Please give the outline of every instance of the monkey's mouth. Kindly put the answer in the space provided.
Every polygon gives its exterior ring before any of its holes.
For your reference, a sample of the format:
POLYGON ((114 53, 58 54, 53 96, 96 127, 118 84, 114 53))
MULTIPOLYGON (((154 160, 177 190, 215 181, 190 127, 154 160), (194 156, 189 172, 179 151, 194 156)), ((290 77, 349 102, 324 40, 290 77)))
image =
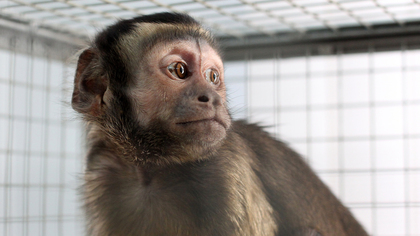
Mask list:
POLYGON ((184 126, 197 124, 206 123, 211 123, 215 122, 221 125, 225 128, 227 127, 218 119, 216 118, 210 118, 208 119, 203 119, 187 121, 179 122, 175 124, 179 125, 183 125, 184 126))

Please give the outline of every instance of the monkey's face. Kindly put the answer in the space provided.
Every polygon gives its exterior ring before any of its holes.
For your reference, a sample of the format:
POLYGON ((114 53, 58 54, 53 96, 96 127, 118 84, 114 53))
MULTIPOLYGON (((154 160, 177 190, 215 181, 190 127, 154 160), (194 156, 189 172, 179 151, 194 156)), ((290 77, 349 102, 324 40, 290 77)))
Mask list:
POLYGON ((220 143, 225 137, 231 123, 230 117, 226 105, 226 94, 225 90, 223 64, 221 58, 213 48, 203 40, 195 40, 191 39, 163 43, 159 43, 150 50, 141 61, 134 86, 130 88, 129 93, 137 112, 136 114, 138 121, 142 127, 149 127, 153 124, 158 123, 163 131, 169 133, 171 137, 175 137, 179 143, 184 144, 202 145, 210 147, 220 143))

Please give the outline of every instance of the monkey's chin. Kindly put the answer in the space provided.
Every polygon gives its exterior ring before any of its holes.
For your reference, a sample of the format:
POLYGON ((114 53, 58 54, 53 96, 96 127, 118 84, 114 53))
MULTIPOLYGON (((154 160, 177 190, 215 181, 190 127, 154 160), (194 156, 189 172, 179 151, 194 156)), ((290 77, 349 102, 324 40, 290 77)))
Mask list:
POLYGON ((225 124, 218 120, 213 118, 211 119, 205 119, 192 121, 180 122, 175 124, 174 131, 180 136, 185 138, 185 140, 194 143, 200 143, 211 146, 217 144, 226 137, 227 129, 228 128, 225 124))

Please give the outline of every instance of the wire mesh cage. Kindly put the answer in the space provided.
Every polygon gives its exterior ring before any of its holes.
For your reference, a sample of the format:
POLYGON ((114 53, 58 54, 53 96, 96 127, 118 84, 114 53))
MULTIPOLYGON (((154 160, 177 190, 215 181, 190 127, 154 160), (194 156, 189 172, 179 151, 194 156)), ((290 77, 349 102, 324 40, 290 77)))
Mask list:
POLYGON ((74 69, 66 62, 75 49, 57 42, 53 43, 37 37, 29 33, 21 33, 1 28, 0 71, 0 164, 1 168, 0 181, 0 223, 0 229, 1 235, 66 235, 81 235, 83 231, 77 232, 82 226, 77 190, 79 184, 78 175, 82 171, 84 150, 82 144, 83 135, 80 124, 74 118, 63 103, 67 93, 64 81, 72 77, 74 69))

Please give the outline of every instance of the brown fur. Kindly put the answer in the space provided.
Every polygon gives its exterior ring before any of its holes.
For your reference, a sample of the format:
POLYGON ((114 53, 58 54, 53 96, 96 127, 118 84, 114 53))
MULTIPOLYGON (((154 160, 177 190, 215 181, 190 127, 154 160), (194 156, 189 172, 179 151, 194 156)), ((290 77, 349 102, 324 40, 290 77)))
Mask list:
POLYGON ((97 236, 163 235, 184 236, 320 236, 362 236, 367 234, 348 211, 316 176, 299 155, 280 142, 275 140, 257 126, 241 121, 231 122, 227 107, 222 64, 217 46, 209 33, 189 16, 165 13, 120 22, 99 34, 93 44, 81 54, 76 72, 72 105, 75 110, 81 113, 89 125, 89 145, 84 190, 88 235, 97 236), (168 63, 183 61, 188 68, 189 75, 185 80, 174 77, 167 69, 168 63), (209 68, 220 74, 220 84, 209 83, 202 74, 209 68))

